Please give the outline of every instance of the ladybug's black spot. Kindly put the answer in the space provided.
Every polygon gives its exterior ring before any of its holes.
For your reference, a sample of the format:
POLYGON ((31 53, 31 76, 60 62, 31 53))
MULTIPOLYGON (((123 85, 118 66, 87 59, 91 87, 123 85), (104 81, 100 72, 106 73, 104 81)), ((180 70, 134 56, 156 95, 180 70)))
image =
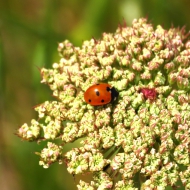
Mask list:
POLYGON ((109 91, 111 90, 110 87, 106 87, 106 91, 110 92, 109 91))
POLYGON ((88 102, 91 102, 91 99, 89 99, 88 102))
POLYGON ((100 93, 97 89, 95 92, 97 96, 100 96, 100 93))
POLYGON ((104 103, 104 99, 103 100, 102 98, 101 103, 104 103))

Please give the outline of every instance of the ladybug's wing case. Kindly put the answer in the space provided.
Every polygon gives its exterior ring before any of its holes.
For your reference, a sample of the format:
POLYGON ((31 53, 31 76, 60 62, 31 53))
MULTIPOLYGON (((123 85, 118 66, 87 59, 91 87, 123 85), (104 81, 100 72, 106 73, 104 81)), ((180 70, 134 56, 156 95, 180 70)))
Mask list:
POLYGON ((84 95, 84 98, 86 102, 94 106, 103 105, 108 104, 111 100, 112 99, 111 96, 111 86, 108 84, 100 84, 98 85, 94 85, 87 89, 87 90, 84 95))

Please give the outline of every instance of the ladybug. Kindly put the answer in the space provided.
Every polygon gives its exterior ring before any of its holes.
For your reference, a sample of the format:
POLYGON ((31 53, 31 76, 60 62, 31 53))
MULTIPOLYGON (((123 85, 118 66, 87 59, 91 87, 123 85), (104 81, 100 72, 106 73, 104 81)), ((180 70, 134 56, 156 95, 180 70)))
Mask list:
POLYGON ((89 87, 84 94, 84 98, 86 102, 87 103, 93 106, 98 106, 107 104, 113 101, 117 98, 119 94, 114 87, 111 87, 111 85, 104 83, 99 83, 101 84, 96 84, 89 87))

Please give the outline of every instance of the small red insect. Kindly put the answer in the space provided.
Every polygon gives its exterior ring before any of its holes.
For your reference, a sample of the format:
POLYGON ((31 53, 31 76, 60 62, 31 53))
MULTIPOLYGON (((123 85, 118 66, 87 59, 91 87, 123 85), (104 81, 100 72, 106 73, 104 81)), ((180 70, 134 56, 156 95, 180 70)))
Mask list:
POLYGON ((140 91, 141 92, 143 93, 145 99, 148 99, 152 101, 156 99, 157 93, 155 89, 156 88, 141 88, 140 91))
POLYGON ((104 105, 109 103, 113 101, 117 98, 119 94, 114 87, 111 87, 111 85, 104 83, 100 83, 102 84, 96 84, 89 87, 84 94, 84 98, 86 102, 87 103, 93 106, 95 106, 104 105))

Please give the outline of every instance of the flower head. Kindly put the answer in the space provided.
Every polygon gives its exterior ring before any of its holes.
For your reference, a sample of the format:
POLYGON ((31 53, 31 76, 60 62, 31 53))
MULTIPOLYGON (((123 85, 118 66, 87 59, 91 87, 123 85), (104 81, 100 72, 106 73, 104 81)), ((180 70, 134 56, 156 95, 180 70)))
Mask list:
POLYGON ((58 51, 61 57, 59 63, 54 63, 51 69, 41 68, 42 83, 48 84, 56 101, 47 101, 34 108, 38 113, 39 121, 32 120, 31 125, 23 124, 16 133, 21 138, 28 141, 34 141, 47 140, 47 147, 40 152, 40 164, 47 168, 51 163, 65 161, 70 174, 84 174, 89 172, 93 174, 93 180, 89 183, 82 181, 77 185, 78 189, 137 189, 141 184, 141 189, 163 189, 167 186, 175 186, 179 180, 188 189, 190 185, 189 175, 190 161, 189 149, 190 145, 190 42, 183 30, 173 28, 166 30, 159 25, 155 28, 145 19, 134 20, 131 27, 121 26, 112 34, 104 33, 101 40, 92 39, 84 42, 81 48, 75 46, 67 40, 59 44, 58 51), (91 86, 98 83, 106 83, 114 87, 119 93, 117 100, 104 105, 94 106, 86 103, 84 99, 84 93, 91 86), (74 148, 65 154, 61 153, 65 143, 72 142, 81 138, 81 148, 74 148), (56 145, 58 138, 60 143, 56 145), (136 179, 140 179, 139 183, 136 179))

